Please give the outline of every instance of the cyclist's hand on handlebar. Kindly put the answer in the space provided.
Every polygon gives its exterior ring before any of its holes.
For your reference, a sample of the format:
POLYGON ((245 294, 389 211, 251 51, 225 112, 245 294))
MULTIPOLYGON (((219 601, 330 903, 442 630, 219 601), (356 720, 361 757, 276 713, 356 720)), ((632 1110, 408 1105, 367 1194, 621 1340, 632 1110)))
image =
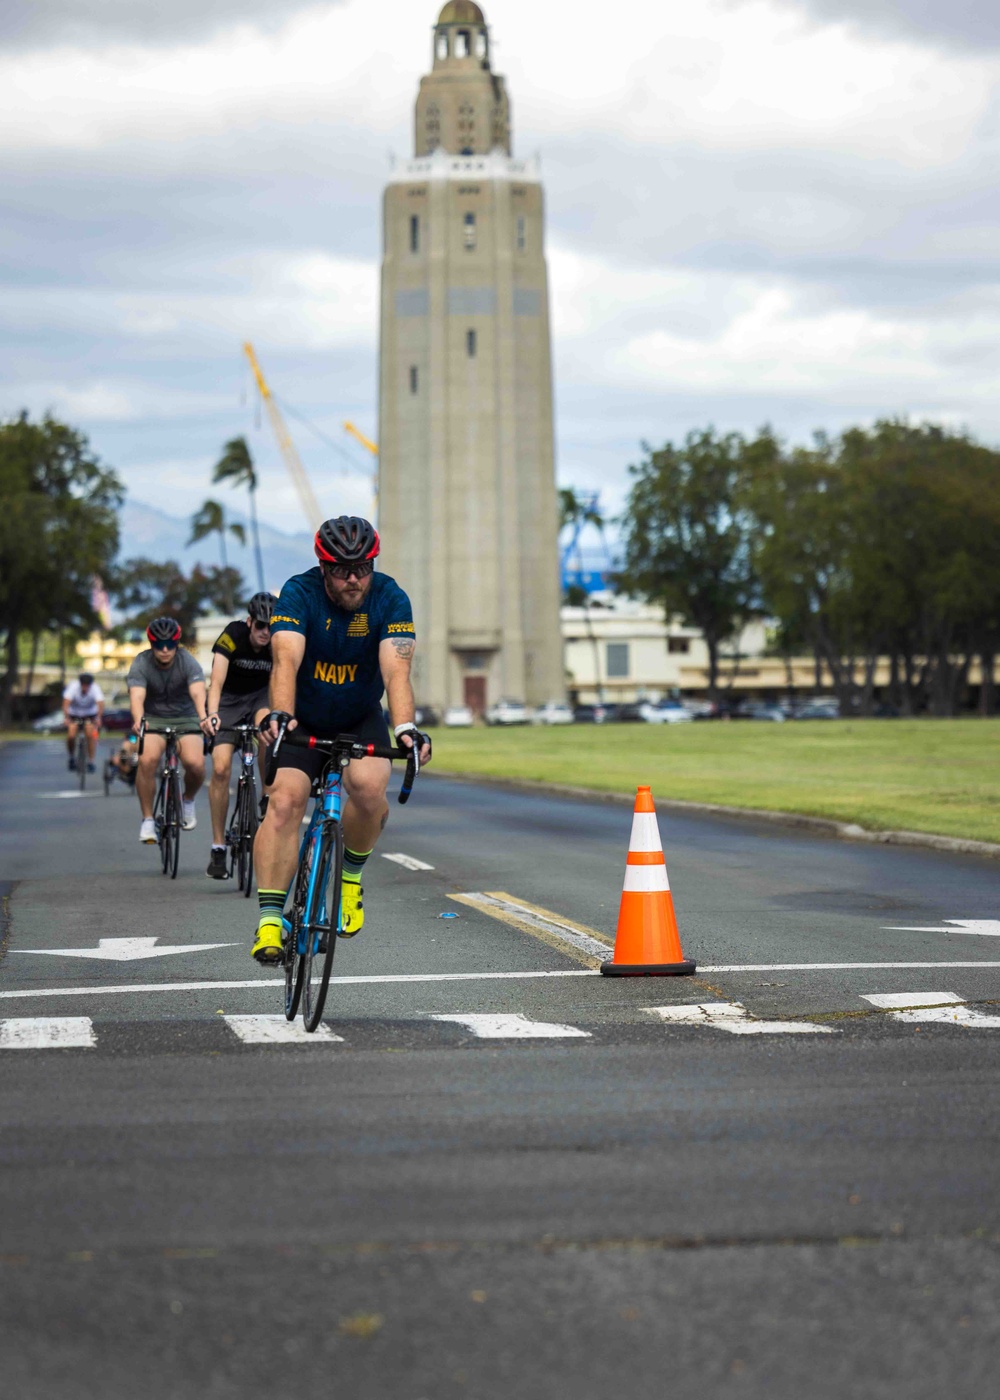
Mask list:
POLYGON ((421 732, 413 722, 403 725, 397 726, 394 732, 399 743, 406 748, 413 748, 414 744, 418 745, 418 754, 420 765, 424 765, 430 761, 432 754, 431 736, 421 732))
POLYGON ((207 714, 204 719, 200 721, 200 727, 202 731, 207 738, 213 738, 220 728, 220 721, 217 713, 207 714))
POLYGON ((262 721, 259 727, 259 733, 265 745, 270 747, 278 737, 282 724, 289 732, 297 727, 297 721, 290 715, 285 712, 277 711, 270 711, 262 721))
POLYGON ((140 717, 138 720, 134 720, 132 726, 132 732, 137 735, 141 734, 144 721, 144 717, 140 717))

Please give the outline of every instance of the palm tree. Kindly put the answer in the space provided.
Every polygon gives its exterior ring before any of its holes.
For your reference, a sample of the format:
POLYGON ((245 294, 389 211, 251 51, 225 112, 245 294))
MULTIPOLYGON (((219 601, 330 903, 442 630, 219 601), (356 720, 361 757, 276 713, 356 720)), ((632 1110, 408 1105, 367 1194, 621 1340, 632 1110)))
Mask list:
MULTIPOLYGON (((224 507, 217 501, 207 499, 202 506, 191 518, 192 532, 187 545, 193 544, 205 538, 212 533, 218 533, 219 537, 221 561, 224 574, 228 572, 228 565, 225 538, 227 532, 244 545, 246 537, 244 527, 236 522, 227 522, 224 507)), ((231 594, 227 599, 227 610, 232 612, 234 604, 231 594)))
POLYGON ((253 461, 245 437, 239 436, 224 444, 223 454, 214 468, 213 482, 227 481, 233 487, 246 486, 249 492, 251 525, 252 529, 259 591, 265 591, 265 586, 255 498, 258 481, 253 461))
MULTIPOLYGON (((582 559, 579 543, 579 537, 584 525, 592 525, 603 534, 604 520, 598 509, 598 495, 581 496, 571 487, 559 488, 560 532, 569 526, 573 532, 566 554, 575 550, 578 568, 582 579, 583 574, 582 559)), ((604 693, 601 679, 600 652, 590 613, 590 592, 584 588, 583 604, 585 628, 592 647, 594 660, 597 703, 604 706, 604 693)))

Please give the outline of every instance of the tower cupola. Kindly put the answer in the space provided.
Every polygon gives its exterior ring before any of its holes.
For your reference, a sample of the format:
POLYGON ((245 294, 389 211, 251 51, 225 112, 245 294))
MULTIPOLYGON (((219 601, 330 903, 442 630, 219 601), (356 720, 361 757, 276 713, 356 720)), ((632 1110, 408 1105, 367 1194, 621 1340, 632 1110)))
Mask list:
POLYGON ((415 154, 422 157, 440 149, 451 155, 483 155, 496 148, 511 154, 509 104, 503 78, 491 71, 489 30, 481 7, 472 0, 447 0, 433 29, 432 70, 421 81, 415 112, 415 154))

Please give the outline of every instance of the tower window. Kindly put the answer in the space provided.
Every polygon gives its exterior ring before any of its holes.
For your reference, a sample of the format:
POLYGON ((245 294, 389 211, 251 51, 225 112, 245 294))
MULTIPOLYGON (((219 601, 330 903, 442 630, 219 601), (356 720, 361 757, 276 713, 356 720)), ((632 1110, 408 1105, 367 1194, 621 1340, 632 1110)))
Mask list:
POLYGON ((448 57, 449 48, 447 31, 441 31, 437 37, 437 58, 444 59, 448 57))
POLYGON ((419 252, 420 231, 419 227, 420 223, 419 216, 413 214, 410 218, 410 236, 409 240, 411 253, 415 253, 419 252))
POLYGON ((476 37, 476 56, 484 59, 488 54, 487 35, 485 30, 478 30, 476 37))
POLYGON ((409 369, 409 382, 410 394, 415 395, 418 391, 418 367, 412 364, 409 369))
POLYGON ((526 246, 526 241, 525 218, 522 216, 518 216, 516 224, 516 246, 519 251, 524 251, 526 246))
POLYGON ((467 354, 469 358, 475 358, 477 351, 477 333, 475 329, 468 329, 466 335, 466 344, 467 354))
POLYGON ((606 662, 608 678, 627 678, 629 674, 629 642, 608 642, 606 646, 606 662))
POLYGON ((463 30, 459 30, 456 36, 456 57, 467 57, 470 53, 470 36, 469 31, 463 30))
POLYGON ((464 245, 467 250, 474 250, 476 246, 476 216, 474 212, 467 212, 464 216, 464 226, 463 231, 464 245))

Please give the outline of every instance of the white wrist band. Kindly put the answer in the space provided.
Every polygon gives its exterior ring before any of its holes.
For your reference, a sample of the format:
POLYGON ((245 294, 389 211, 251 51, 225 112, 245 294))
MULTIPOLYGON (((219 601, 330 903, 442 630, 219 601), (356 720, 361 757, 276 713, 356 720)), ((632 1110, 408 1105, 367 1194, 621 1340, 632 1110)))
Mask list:
POLYGON ((398 738, 402 733, 407 731, 416 730, 416 723, 411 721, 397 726, 393 729, 394 736, 398 738))

